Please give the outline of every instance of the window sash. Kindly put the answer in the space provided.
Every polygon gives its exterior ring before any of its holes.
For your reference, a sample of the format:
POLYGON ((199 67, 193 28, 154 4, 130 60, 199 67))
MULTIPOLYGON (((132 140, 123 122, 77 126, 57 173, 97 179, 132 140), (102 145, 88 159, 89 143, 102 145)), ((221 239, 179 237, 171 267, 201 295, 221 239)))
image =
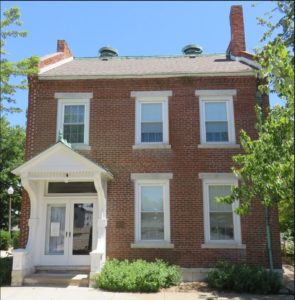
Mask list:
POLYGON ((164 185, 150 185, 141 185, 140 188, 140 238, 142 241, 147 240, 164 240, 165 236, 165 220, 164 197, 164 185), (152 195, 149 199, 145 194, 149 189, 152 193, 152 195), (152 204, 155 209, 147 208, 148 204, 152 204), (146 220, 153 220, 153 223, 147 224, 146 220), (146 201, 151 203, 144 203, 144 199, 146 196, 146 201), (160 195, 157 195, 157 192, 160 192, 160 195))

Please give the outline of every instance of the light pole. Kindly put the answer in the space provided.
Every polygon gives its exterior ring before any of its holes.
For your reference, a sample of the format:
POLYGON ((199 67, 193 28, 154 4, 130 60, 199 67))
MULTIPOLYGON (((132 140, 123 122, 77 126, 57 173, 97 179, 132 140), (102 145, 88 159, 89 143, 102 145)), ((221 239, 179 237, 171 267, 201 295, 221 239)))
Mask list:
POLYGON ((12 196, 14 192, 14 190, 12 186, 10 186, 7 191, 9 195, 9 222, 8 222, 9 232, 10 240, 11 238, 11 208, 12 200, 12 196))

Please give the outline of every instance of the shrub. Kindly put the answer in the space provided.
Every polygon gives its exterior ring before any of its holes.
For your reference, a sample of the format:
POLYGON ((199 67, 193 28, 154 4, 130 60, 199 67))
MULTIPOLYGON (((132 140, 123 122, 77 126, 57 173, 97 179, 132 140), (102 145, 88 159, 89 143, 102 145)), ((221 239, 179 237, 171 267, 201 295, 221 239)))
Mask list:
POLYGON ((206 280, 209 287, 218 289, 219 290, 225 290, 237 292, 242 292, 262 294, 277 294, 281 287, 281 279, 279 274, 270 272, 262 267, 252 266, 245 264, 236 264, 225 262, 220 262, 216 264, 215 268, 209 271, 208 276, 206 280))
POLYGON ((10 285, 11 281, 12 262, 12 257, 7 257, 3 258, 0 258, 0 286, 5 285, 10 285))
POLYGON ((18 231, 16 231, 12 233, 12 245, 14 249, 20 248, 19 247, 19 242, 20 232, 18 231))
POLYGON ((8 231, 1 230, 0 233, 0 249, 3 250, 8 250, 10 242, 10 238, 9 233, 8 231))
POLYGON ((129 261, 128 260, 120 261, 116 259, 113 259, 106 262, 100 274, 95 279, 97 287, 107 290, 114 291, 137 292, 156 292, 163 287, 168 287, 179 283, 181 278, 180 270, 177 266, 169 265, 161 260, 157 260, 154 262, 147 262, 143 260, 129 261))

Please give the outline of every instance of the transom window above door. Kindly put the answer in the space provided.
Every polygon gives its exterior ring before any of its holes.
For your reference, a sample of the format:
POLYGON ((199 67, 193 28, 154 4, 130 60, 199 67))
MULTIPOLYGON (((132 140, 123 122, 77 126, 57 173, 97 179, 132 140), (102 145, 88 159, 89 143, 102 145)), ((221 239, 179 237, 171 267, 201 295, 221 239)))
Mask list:
POLYGON ((168 97, 172 95, 172 91, 153 91, 151 92, 132 92, 131 96, 136 98, 135 107, 135 144, 133 147, 134 149, 149 148, 170 148, 169 142, 168 105, 168 97))
POLYGON ((65 98, 58 99, 58 106, 57 129, 57 140, 60 133, 62 131, 63 138, 73 145, 74 148, 79 148, 86 149, 89 144, 89 115, 90 93, 55 93, 65 98))

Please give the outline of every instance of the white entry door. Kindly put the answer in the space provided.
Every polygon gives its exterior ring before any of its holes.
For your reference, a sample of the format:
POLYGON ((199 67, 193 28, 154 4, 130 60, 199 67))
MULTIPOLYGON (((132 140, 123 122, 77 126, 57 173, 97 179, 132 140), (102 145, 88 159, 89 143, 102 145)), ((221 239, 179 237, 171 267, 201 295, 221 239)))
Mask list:
POLYGON ((92 251, 93 237, 93 202, 85 200, 67 200, 58 200, 46 203, 46 225, 45 232, 44 249, 41 260, 43 265, 90 265, 90 257, 89 253, 92 251))

